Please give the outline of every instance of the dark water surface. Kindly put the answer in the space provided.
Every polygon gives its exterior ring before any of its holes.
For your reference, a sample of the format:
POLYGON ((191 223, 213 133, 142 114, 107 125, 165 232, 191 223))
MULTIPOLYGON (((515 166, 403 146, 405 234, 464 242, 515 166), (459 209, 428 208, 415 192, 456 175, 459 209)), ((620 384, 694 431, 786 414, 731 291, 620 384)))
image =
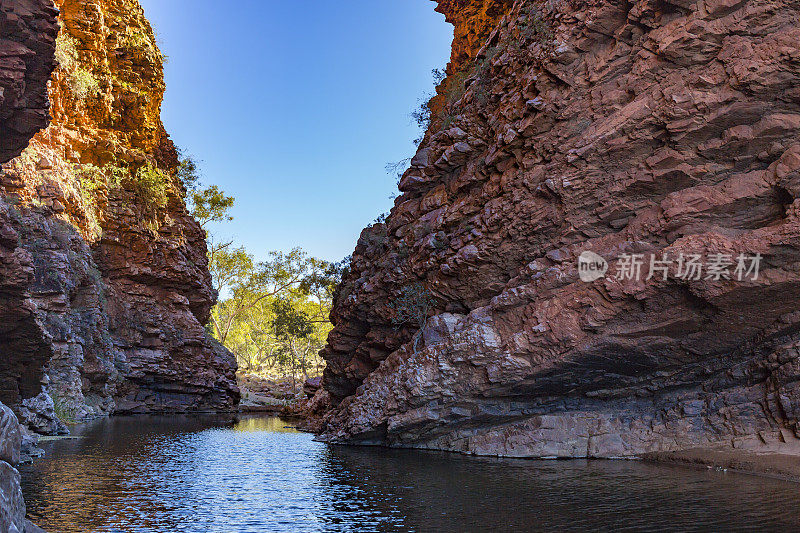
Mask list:
POLYGON ((800 525, 800 485, 770 479, 713 471, 649 465, 633 461, 534 461, 476 458, 444 453, 330 446, 312 441, 312 436, 285 428, 286 423, 276 418, 245 418, 235 422, 211 418, 151 417, 107 419, 72 431, 83 439, 45 443, 47 456, 22 469, 29 516, 50 533, 133 532, 249 533, 307 531, 355 532, 386 531, 448 532, 511 531, 799 531, 800 525))

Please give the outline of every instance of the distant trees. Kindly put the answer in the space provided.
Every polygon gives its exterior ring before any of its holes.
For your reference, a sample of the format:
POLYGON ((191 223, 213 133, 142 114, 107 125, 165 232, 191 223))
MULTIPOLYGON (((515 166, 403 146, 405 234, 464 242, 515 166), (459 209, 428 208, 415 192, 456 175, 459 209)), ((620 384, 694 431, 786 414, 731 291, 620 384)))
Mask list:
MULTIPOLYGON (((324 364, 317 354, 322 348, 332 327, 329 320, 334 293, 345 267, 312 257, 299 248, 286 252, 272 251, 260 262, 242 246, 235 246, 233 242, 218 242, 209 235, 209 265, 214 287, 219 294, 219 302, 212 310, 210 323, 207 327, 212 335, 235 354, 241 371, 266 374, 274 378, 290 378, 296 387, 298 379, 320 374, 324 364)), ((186 190, 186 201, 192 214, 204 229, 209 223, 232 221, 230 211, 236 201, 215 185, 204 187, 200 185, 197 166, 191 158, 181 156, 178 175, 186 190)))
POLYGON ((211 260, 210 269, 215 282, 215 288, 225 297, 219 313, 211 318, 217 338, 224 343, 238 320, 265 300, 271 302, 277 299, 286 299, 292 296, 310 296, 310 277, 318 274, 318 270, 324 267, 324 262, 308 257, 302 250, 296 249, 286 254, 279 252, 271 252, 267 260, 258 263, 242 248, 237 248, 230 251, 223 249, 217 250, 211 260))
POLYGON ((288 253, 272 252, 265 261, 258 262, 242 248, 217 251, 211 263, 211 271, 222 297, 212 312, 212 334, 236 354, 241 369, 248 372, 261 372, 277 376, 308 377, 310 373, 318 373, 323 365, 317 354, 323 346, 332 327, 328 318, 332 304, 334 290, 339 280, 339 269, 327 262, 309 256, 298 248, 288 253))

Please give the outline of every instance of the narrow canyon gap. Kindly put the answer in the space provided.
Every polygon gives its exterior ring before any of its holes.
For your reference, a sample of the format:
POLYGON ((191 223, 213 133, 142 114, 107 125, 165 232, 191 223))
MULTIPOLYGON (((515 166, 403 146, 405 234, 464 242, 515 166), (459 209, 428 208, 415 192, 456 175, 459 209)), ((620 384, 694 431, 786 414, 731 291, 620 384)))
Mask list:
MULTIPOLYGON (((436 7, 455 28, 451 62, 430 106, 430 125, 399 185, 401 193, 387 219, 363 230, 335 301, 322 386, 308 406, 309 424, 325 441, 448 450, 475 454, 529 457, 626 457, 707 446, 754 449, 774 443, 797 443, 800 412, 800 231, 797 200, 800 190, 800 11, 797 0, 536 0, 439 0, 436 7), (673 268, 663 277, 628 279, 612 275, 582 282, 576 262, 587 249, 606 259, 756 254, 762 259, 759 276, 749 279, 681 278, 673 268), (397 319, 398 301, 425 293, 423 323, 397 319)), ((76 421, 116 414, 228 411, 239 404, 235 358, 204 330, 217 296, 211 286, 204 231, 188 212, 178 171, 179 155, 160 121, 164 59, 136 0, 0 0, 0 402, 0 459, 0 525, 29 533, 16 469, 27 430, 53 435, 66 431, 56 409, 68 403, 76 421)))

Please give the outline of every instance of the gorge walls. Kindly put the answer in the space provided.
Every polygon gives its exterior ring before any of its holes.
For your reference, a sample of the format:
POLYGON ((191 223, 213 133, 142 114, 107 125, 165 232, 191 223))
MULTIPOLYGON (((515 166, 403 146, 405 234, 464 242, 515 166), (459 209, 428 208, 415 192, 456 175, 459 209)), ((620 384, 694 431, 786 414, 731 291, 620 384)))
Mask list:
MULTIPOLYGON (((43 40, 58 63, 49 86, 51 123, 34 137, 19 157, 4 165, 0 177, 0 310, 6 356, 0 366, 0 400, 13 407, 27 425, 43 433, 63 430, 55 411, 78 420, 114 413, 171 412, 232 409, 238 402, 234 356, 211 339, 203 327, 216 300, 207 266, 205 232, 187 211, 179 170, 179 155, 160 121, 160 108, 164 90, 162 57, 149 24, 136 0, 107 0, 91 3, 75 0, 56 0, 52 15, 58 14, 61 30, 55 42, 55 24, 35 26, 46 37, 10 36, 34 49, 43 40)), ((53 67, 38 50, 36 56, 16 53, 30 64, 23 74, 5 68, 6 56, 0 53, 0 87, 4 87, 0 123, 20 135, 4 136, 2 150, 10 157, 19 154, 29 137, 45 124, 48 94, 41 93, 43 73, 53 67), (29 76, 31 83, 8 82, 7 86, 27 89, 21 97, 5 88, 6 70, 17 76, 29 76)), ((10 20, 29 17, 34 5, 47 6, 47 1, 3 0, 3 39, 10 20)))
POLYGON ((711 445, 797 440, 800 411, 800 227, 800 3, 795 0, 516 0, 440 0, 437 7, 455 26, 453 60, 432 104, 432 123, 400 184, 401 193, 385 223, 364 229, 335 303, 323 388, 310 404, 323 440, 440 449, 479 454, 550 457, 614 457, 711 445), (413 292, 432 303, 425 325, 397 321, 398 304, 413 292), (605 276, 582 282, 577 258, 589 250, 609 263, 605 276), (736 275, 740 262, 759 257, 759 275, 736 275), (706 270, 687 277, 686 260, 695 257, 706 270), (640 276, 624 267, 632 258, 640 263, 640 276), (714 262, 729 262, 723 275, 714 275, 714 262))

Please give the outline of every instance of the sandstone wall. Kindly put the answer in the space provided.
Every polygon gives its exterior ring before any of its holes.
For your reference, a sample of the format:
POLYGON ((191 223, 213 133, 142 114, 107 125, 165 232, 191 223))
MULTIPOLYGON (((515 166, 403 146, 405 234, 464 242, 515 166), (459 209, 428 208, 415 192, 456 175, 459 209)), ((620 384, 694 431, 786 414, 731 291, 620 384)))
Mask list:
POLYGON ((800 191, 800 4, 795 0, 568 0, 439 3, 441 9, 474 14, 464 19, 448 14, 456 24, 455 65, 438 93, 446 100, 400 184, 401 193, 387 221, 364 230, 334 308, 324 385, 311 406, 325 417, 317 422, 325 440, 421 447, 510 456, 612 457, 712 444, 740 445, 744 442, 797 439, 800 413, 800 313, 800 231, 797 200, 800 191), (683 279, 673 263, 667 279, 617 280, 613 265, 630 253, 677 258, 681 254, 762 254, 758 280, 683 279), (403 288, 423 282, 437 300, 418 352, 410 345, 414 327, 394 328, 392 306, 403 288), (576 257, 592 249, 613 264, 610 275, 590 283, 579 281, 576 257), (484 16, 490 3, 500 18, 484 16))

